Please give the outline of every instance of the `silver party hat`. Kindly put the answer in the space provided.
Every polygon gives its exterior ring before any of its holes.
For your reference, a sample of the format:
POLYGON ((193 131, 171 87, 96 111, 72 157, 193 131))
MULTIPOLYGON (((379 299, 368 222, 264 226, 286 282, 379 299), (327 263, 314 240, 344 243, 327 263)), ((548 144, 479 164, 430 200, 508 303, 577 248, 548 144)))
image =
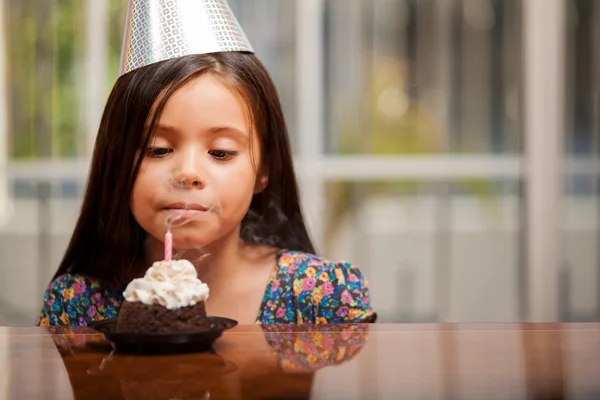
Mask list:
POLYGON ((120 76, 136 69, 157 62, 192 54, 200 54, 231 51, 254 52, 252 47, 226 0, 129 0, 121 58, 120 76))

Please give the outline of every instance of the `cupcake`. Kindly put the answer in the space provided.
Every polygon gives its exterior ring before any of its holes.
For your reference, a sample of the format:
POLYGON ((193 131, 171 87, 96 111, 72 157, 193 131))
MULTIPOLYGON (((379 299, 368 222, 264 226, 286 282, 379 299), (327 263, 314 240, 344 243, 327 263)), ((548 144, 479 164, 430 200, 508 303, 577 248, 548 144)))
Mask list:
POLYGON ((209 295, 209 287, 198 278, 196 268, 188 260, 156 261, 147 271, 144 277, 131 281, 124 292, 124 301, 117 320, 116 331, 120 333, 152 334, 191 333, 204 330, 210 326, 205 309, 205 301, 209 295))

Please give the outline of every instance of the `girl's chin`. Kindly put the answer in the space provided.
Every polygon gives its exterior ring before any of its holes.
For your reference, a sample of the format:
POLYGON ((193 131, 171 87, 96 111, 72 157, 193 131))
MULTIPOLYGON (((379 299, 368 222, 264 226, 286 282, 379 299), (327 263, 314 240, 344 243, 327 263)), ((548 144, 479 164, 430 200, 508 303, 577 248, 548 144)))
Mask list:
MULTIPOLYGON (((173 232, 172 237, 172 248, 173 254, 179 251, 201 250, 209 246, 213 242, 203 237, 197 237, 194 235, 182 235, 177 232, 173 232)), ((166 237, 158 235, 152 235, 155 242, 153 246, 158 252, 158 250, 162 253, 165 243, 166 237)))
POLYGON ((210 245, 210 243, 206 241, 189 239, 190 240, 173 240, 173 252, 178 251, 191 251, 193 250, 200 251, 204 249, 210 245))

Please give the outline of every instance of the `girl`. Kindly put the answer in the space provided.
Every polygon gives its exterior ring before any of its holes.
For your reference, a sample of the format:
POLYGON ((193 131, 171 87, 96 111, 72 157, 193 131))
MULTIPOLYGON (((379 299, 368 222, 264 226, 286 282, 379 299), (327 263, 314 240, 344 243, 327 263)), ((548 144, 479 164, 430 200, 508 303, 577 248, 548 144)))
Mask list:
POLYGON ((37 321, 39 325, 86 325, 94 321, 117 317, 126 285, 133 279, 141 276, 153 262, 162 259, 163 238, 167 229, 164 221, 176 214, 183 215, 188 224, 172 225, 173 247, 183 257, 196 263, 199 278, 210 287, 210 295, 206 303, 207 314, 233 318, 241 324, 375 322, 376 315, 370 304, 367 281, 359 269, 347 262, 332 262, 316 256, 302 215, 286 125, 275 87, 263 65, 253 54, 240 51, 182 56, 138 68, 120 77, 111 92, 102 118, 92 158, 91 169, 80 215, 64 257, 44 296, 43 307, 37 321))

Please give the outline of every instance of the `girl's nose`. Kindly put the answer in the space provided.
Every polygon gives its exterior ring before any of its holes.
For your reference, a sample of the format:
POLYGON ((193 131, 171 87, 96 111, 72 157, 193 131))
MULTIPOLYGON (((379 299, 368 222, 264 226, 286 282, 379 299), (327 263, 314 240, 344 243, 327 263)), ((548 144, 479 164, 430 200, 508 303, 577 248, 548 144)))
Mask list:
POLYGON ((200 189, 205 187, 205 181, 200 176, 197 172, 191 171, 181 171, 174 175, 175 184, 179 187, 184 188, 196 188, 200 189))
POLYGON ((195 146, 189 146, 182 150, 176 160, 176 165, 174 176, 174 180, 177 187, 189 189, 194 188, 200 189, 205 187, 206 181, 205 177, 200 173, 203 169, 201 161, 202 159, 202 152, 195 146))

